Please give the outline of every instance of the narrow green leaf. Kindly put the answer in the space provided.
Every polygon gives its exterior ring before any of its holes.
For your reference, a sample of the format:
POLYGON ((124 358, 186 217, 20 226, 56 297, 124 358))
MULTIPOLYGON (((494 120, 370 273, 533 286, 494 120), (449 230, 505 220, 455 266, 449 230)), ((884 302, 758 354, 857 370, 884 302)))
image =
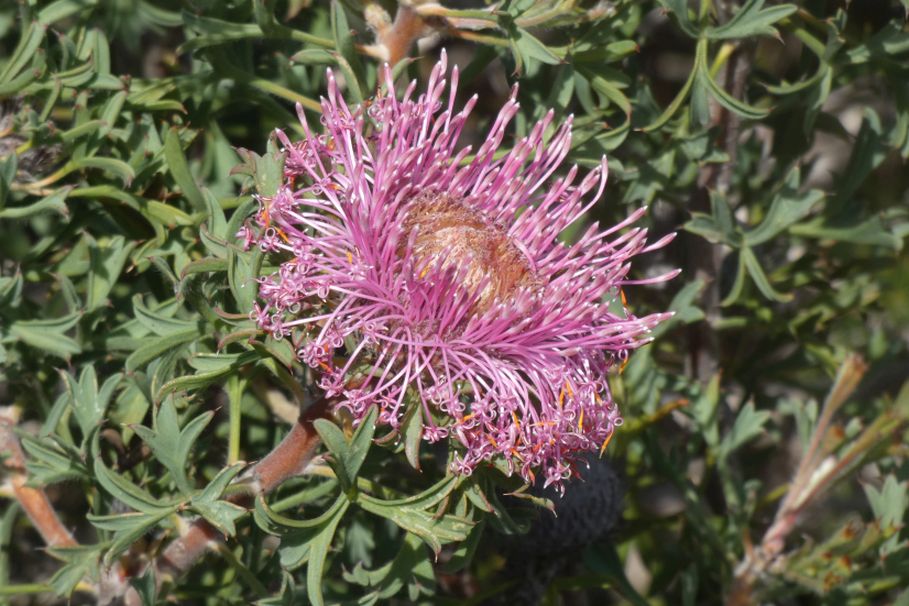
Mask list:
POLYGON ((134 426, 133 430, 151 449, 157 459, 169 470, 174 481, 180 491, 185 494, 192 493, 193 487, 186 474, 186 468, 189 461, 189 453, 198 437, 209 423, 214 415, 213 411, 207 411, 190 420, 181 430, 173 400, 169 398, 162 402, 156 415, 154 430, 144 426, 134 426))
POLYGON ((422 406, 411 406, 405 417, 402 430, 405 449, 405 455, 412 468, 420 470, 419 452, 423 434, 422 406))
POLYGON ((328 552, 338 525, 347 509, 349 502, 344 500, 342 504, 309 543, 309 559, 307 567, 307 594, 312 606, 324 606, 324 601, 322 589, 323 583, 323 572, 328 552))
POLYGON ((180 188, 184 196, 190 203, 196 212, 205 215, 207 210, 207 205, 202 193, 191 172, 184 153, 180 137, 175 126, 167 131, 164 142, 164 154, 167 166, 176 183, 180 188))
POLYGON ((22 32, 18 45, 9 58, 0 74, 0 84, 7 83, 21 71, 34 57, 45 38, 45 29, 40 23, 32 22, 27 25, 22 32))
POLYGON ((782 302, 788 301, 794 298, 792 294, 778 292, 772 287, 757 258, 749 247, 742 247, 740 252, 742 256, 744 264, 759 290, 766 298, 782 302))
POLYGON ((51 211, 56 212, 64 216, 68 216, 68 210, 65 202, 69 190, 64 188, 46 196, 40 200, 29 205, 20 207, 9 207, 0 209, 0 219, 19 219, 28 218, 41 213, 51 211))
POLYGON ((156 515, 165 510, 169 510, 170 506, 160 501, 128 480, 108 469, 99 457, 94 460, 94 474, 100 485, 111 495, 133 509, 151 515, 156 515))
POLYGON ((102 516, 95 517, 89 514, 88 519, 99 528, 98 524, 117 525, 113 518, 118 517, 122 518, 123 527, 116 531, 112 541, 105 552, 103 562, 107 567, 121 554, 135 544, 135 542, 147 533, 160 522, 177 511, 178 507, 174 506, 154 514, 145 513, 129 514, 123 514, 119 516, 110 516, 107 520, 102 516), (131 526, 126 524, 132 522, 131 526))
POLYGON ((770 417, 770 413, 766 411, 756 411, 753 401, 749 401, 739 412, 731 429, 724 435, 720 444, 720 456, 724 458, 743 445, 764 432, 763 428, 770 417))
POLYGON ((357 503, 365 510, 390 520, 403 529, 418 536, 438 554, 444 544, 465 540, 475 522, 467 518, 449 514, 439 516, 433 512, 418 508, 391 504, 362 493, 358 498, 357 503))
POLYGON ((78 312, 61 318, 49 320, 14 321, 10 326, 10 334, 20 339, 29 346, 35 347, 64 358, 82 351, 81 345, 74 339, 63 334, 75 326, 81 316, 78 312))
POLYGON ((134 371, 166 352, 187 344, 197 339, 201 334, 200 328, 193 328, 152 339, 140 347, 127 358, 125 364, 127 371, 134 371))
POLYGON ((678 24, 684 33, 693 38, 698 38, 699 34, 695 25, 690 18, 687 0, 659 0, 660 4, 672 12, 675 17, 678 24))
MULTIPOLYGON (((770 110, 756 107, 748 104, 735 98, 723 89, 714 79, 711 75, 707 62, 707 55, 706 50, 696 58, 696 69, 699 73, 699 78, 706 84, 713 96, 719 104, 728 110, 747 119, 760 119, 768 115, 770 110)), ((702 41, 699 45, 703 44, 706 48, 706 41, 702 41)))
POLYGON ((737 260, 735 277, 732 286, 727 294, 721 302, 721 306, 728 306, 737 302, 741 296, 744 290, 745 280, 747 272, 745 265, 744 255, 740 251, 736 251, 737 260))
POLYGON ((228 252, 228 283, 235 300, 238 309, 245 313, 251 311, 257 295, 257 290, 255 281, 264 258, 261 251, 257 248, 249 252, 238 252, 231 248, 228 252))
POLYGON ((99 136, 105 137, 110 133, 117 121, 122 110, 127 97, 126 91, 119 91, 109 100, 103 109, 101 115, 101 119, 105 124, 99 131, 99 136))
MULTIPOLYGON (((76 159, 71 161, 75 169, 97 168, 113 174, 119 177, 127 186, 135 177, 135 171, 130 165, 123 161, 115 158, 93 156, 76 159)), ((103 128, 103 121, 100 126, 103 128)))
POLYGON ((139 323, 154 334, 159 336, 163 336, 194 329, 198 330, 198 323, 192 321, 179 319, 153 311, 144 305, 142 301, 142 295, 137 293, 133 298, 133 308, 134 314, 139 323))
POLYGON ((323 442, 333 456, 332 464, 343 490, 346 492, 352 488, 354 479, 348 475, 347 468, 345 462, 350 456, 349 445, 341 429, 337 427, 334 423, 326 419, 317 419, 314 423, 314 427, 319 434, 323 442))
POLYGON ((344 4, 338 0, 332 0, 330 8, 332 33, 335 46, 334 58, 348 80, 349 89, 354 102, 361 102, 363 98, 362 87, 358 76, 362 71, 359 55, 355 47, 355 32, 349 25, 344 4))
POLYGON ((782 4, 763 9, 764 0, 747 0, 728 22, 720 26, 706 29, 705 34, 709 39, 717 40, 738 39, 760 35, 779 36, 778 31, 772 25, 796 12, 799 8, 793 4, 782 4))
POLYGON ((44 25, 50 25, 67 18, 83 10, 96 6, 99 0, 57 0, 45 6, 38 12, 37 21, 44 25))
POLYGON ((794 169, 789 175, 783 188, 774 198, 766 215, 760 225, 744 235, 745 242, 750 246, 755 246, 768 241, 806 216, 814 205, 824 198, 825 194, 820 190, 815 189, 802 193, 797 190, 800 183, 800 174, 798 169, 794 169))
POLYGON ((902 240, 886 228, 878 215, 856 224, 846 226, 826 224, 822 218, 794 225, 789 229, 792 234, 804 237, 841 242, 881 246, 887 247, 898 252, 902 246, 902 240))
POLYGON ((92 311, 106 304, 109 293, 118 280, 129 254, 138 243, 132 241, 127 243, 124 237, 118 235, 104 244, 92 243, 90 250, 90 270, 88 280, 88 293, 86 299, 86 310, 92 311))
POLYGON ((702 60, 701 58, 706 56, 707 48, 706 40, 700 40, 696 47, 696 54, 693 68, 688 78, 682 88, 670 104, 659 117, 655 119, 652 123, 641 129, 644 132, 651 132, 663 127, 675 114, 688 96, 693 86, 698 74, 698 66, 702 60))

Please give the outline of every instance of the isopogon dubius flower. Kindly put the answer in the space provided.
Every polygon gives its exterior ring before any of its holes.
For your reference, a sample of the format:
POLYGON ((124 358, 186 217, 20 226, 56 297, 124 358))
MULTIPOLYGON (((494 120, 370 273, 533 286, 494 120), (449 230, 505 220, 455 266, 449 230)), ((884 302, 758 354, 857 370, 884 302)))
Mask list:
MULTIPOLYGON (((626 309, 622 292, 633 256, 664 246, 672 237, 647 245, 647 230, 634 225, 644 208, 609 229, 591 225, 573 245, 563 244, 558 235, 581 218, 600 196, 606 183, 607 162, 583 176, 575 165, 556 176, 570 148, 571 117, 557 124, 552 110, 510 149, 507 126, 518 111, 515 88, 476 151, 457 143, 477 96, 456 110, 457 66, 448 75, 444 52, 421 95, 413 82, 399 98, 387 65, 382 71, 383 87, 369 103, 349 107, 340 94, 334 76, 328 72, 327 98, 322 99, 321 135, 311 128, 298 107, 305 137, 296 143, 277 131, 284 155, 284 183, 273 197, 261 197, 255 231, 244 227, 242 237, 266 251, 284 255, 276 272, 259 280, 261 302, 250 316, 277 337, 290 337, 300 359, 320 373, 320 388, 358 421, 376 404, 380 423, 399 428, 406 414, 422 415, 422 438, 431 442, 446 438, 459 443, 452 465, 456 472, 470 474, 479 463, 499 457, 531 483, 542 469, 546 484, 563 484, 581 452, 602 450, 622 420, 606 379, 669 313, 635 317, 626 309)), ((668 280, 674 273, 635 283, 668 280)))

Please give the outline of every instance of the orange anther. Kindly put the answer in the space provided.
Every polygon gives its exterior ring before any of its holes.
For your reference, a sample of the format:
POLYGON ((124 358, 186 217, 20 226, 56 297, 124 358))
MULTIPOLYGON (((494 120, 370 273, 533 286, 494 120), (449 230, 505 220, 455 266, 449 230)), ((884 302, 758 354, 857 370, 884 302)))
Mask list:
POLYGON ((603 443, 600 449, 599 455, 601 458, 606 449, 614 434, 615 433, 610 433, 603 443))
POLYGON ((630 358, 626 358, 622 363, 619 369, 619 374, 622 374, 624 371, 629 362, 630 358))

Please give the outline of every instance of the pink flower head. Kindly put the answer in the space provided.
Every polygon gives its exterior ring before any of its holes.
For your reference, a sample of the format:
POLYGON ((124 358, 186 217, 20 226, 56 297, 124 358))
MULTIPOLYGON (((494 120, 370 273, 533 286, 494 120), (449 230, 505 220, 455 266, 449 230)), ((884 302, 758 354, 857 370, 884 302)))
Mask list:
POLYGON ((322 100, 322 135, 313 132, 298 108, 305 135, 299 143, 278 132, 285 156, 284 184, 272 198, 260 198, 258 246, 287 256, 276 273, 259 280, 263 307, 254 313, 262 329, 292 337, 302 361, 321 372, 321 386, 358 420, 375 404, 381 422, 397 429, 408 412, 422 415, 423 439, 432 442, 448 437, 459 443, 452 468, 467 475, 480 463, 502 456, 509 467, 531 483, 541 470, 547 484, 563 484, 581 453, 602 449, 622 420, 605 378, 609 370, 648 340, 647 334, 670 313, 636 317, 626 310, 621 289, 626 284, 663 281, 678 272, 635 282, 627 279, 631 258, 667 244, 672 235, 648 246, 646 229, 631 226, 645 213, 643 208, 608 230, 592 224, 572 246, 558 238, 598 200, 606 184, 606 161, 584 177, 574 165, 562 176, 555 176, 570 148, 572 118, 555 125, 552 110, 509 150, 505 146, 508 124, 518 111, 515 88, 476 151, 457 144, 477 96, 456 112, 457 66, 447 82, 445 53, 431 74, 426 91, 415 98, 415 82, 398 99, 388 66, 382 72, 384 87, 370 103, 351 107, 342 99, 334 76, 328 72, 328 97, 322 100))

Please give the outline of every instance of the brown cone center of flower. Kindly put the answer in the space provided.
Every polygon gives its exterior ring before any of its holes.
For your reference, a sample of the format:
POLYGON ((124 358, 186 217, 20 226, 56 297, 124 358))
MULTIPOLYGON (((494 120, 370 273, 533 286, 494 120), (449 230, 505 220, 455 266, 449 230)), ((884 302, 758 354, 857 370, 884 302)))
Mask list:
POLYGON ((444 193, 429 191, 420 194, 410 202, 404 221, 404 231, 399 252, 403 253, 409 240, 413 239, 413 253, 418 267, 432 268, 445 269, 452 267, 460 272, 463 287, 469 292, 477 294, 476 311, 487 310, 495 300, 508 301, 520 288, 532 288, 537 284, 537 280, 525 256, 512 241, 503 229, 490 223, 478 212, 469 208, 458 198, 444 193))

